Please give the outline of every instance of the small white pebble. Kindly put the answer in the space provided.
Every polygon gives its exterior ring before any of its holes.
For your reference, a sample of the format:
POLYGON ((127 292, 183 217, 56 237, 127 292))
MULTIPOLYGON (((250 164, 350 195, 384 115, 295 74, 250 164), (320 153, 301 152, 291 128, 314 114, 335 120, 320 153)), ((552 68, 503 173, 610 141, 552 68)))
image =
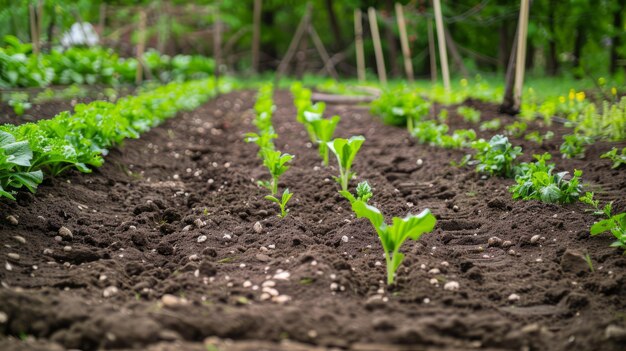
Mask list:
POLYGON ((375 267, 376 265, 377 267, 382 265, 383 264, 379 261, 376 261, 375 263, 375 267))
POLYGON ((440 270, 438 268, 434 268, 430 270, 429 269, 428 273, 433 275, 440 274, 440 270))
POLYGON ((242 285, 244 288, 248 288, 252 286, 252 282, 248 281, 250 280, 245 280, 247 281, 244 281, 242 285))
POLYGON ((346 243, 350 240, 349 239, 348 236, 344 235, 345 236, 342 236, 341 240, 346 243))
POLYGON ((206 241, 207 241, 207 237, 206 235, 202 235, 198 237, 197 240, 198 243, 202 243, 206 241))
POLYGON ((531 237, 530 242, 533 244, 537 243, 540 240, 541 236, 539 235, 535 235, 531 237))
POLYGON ((223 239, 228 240, 230 240, 232 238, 230 234, 224 234, 223 237, 223 239))
POLYGON ((456 291, 459 290, 460 286, 458 282, 454 281, 450 281, 444 284, 444 290, 452 291, 456 291))
POLYGON ((102 295, 106 298, 111 297, 117 294, 119 290, 118 289, 116 286, 107 286, 103 291, 102 295))
POLYGON ((286 271, 276 273, 273 277, 273 279, 278 280, 288 280, 290 276, 290 273, 286 271))
POLYGON ((517 294, 513 293, 508 296, 508 301, 518 301, 520 300, 520 296, 517 294))
POLYGON ((262 232, 263 228, 260 222, 257 221, 253 226, 253 229, 256 233, 260 234, 262 232))
POLYGON ((431 285, 438 285, 439 282, 438 281, 436 278, 431 278, 429 282, 430 282, 431 285))
POLYGON ((336 283, 334 282, 330 284, 330 290, 333 291, 337 291, 339 289, 339 285, 336 283))

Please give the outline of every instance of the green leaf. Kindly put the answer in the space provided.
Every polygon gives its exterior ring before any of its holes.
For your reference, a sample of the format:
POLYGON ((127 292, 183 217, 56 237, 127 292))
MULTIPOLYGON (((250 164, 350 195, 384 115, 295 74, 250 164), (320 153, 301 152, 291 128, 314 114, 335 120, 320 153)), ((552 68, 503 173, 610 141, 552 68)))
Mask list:
POLYGON ((590 234, 593 236, 597 235, 610 230, 610 229, 614 227, 614 220, 611 218, 604 220, 594 223, 590 229, 590 234))

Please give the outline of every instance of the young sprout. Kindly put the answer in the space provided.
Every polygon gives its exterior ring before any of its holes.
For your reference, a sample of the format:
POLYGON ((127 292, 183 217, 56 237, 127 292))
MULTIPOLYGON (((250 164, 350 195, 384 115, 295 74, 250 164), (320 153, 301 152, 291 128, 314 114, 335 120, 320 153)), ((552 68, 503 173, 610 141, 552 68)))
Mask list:
POLYGON ((377 208, 372 206, 361 200, 355 199, 352 203, 352 208, 358 218, 367 218, 374 227, 382 244, 385 255, 387 271, 387 284, 392 285, 395 277, 395 273, 403 261, 404 256, 399 250, 403 243, 408 239, 417 240, 424 234, 432 231, 436 223, 436 218, 427 208, 418 215, 410 214, 403 218, 393 217, 391 226, 385 223, 383 215, 377 208))
POLYGON ((351 170, 352 164, 358 151, 365 140, 364 136, 354 136, 349 139, 337 138, 327 143, 328 146, 335 155, 337 159, 340 172, 339 177, 334 177, 336 181, 340 184, 343 191, 348 191, 348 182, 355 174, 351 170))
POLYGON ((290 193, 288 188, 286 189, 285 189, 282 195, 281 200, 271 195, 269 195, 265 196, 265 199, 276 203, 280 206, 281 213, 278 217, 285 218, 289 211, 286 207, 287 204, 290 199, 293 195, 293 193, 290 193))
POLYGON ((349 191, 345 191, 341 190, 340 193, 343 196, 352 204, 354 202, 358 200, 367 203, 373 195, 371 187, 367 181, 363 181, 358 184, 356 190, 356 197, 351 193, 349 191))
POLYGON ((310 125, 313 131, 316 140, 318 144, 318 149, 319 153, 323 160, 324 165, 328 167, 328 162, 329 156, 328 147, 327 143, 331 140, 337 125, 340 120, 340 116, 334 116, 330 119, 318 119, 311 122, 310 125))
POLYGON ((244 136, 244 141, 248 143, 253 142, 259 147, 259 151, 258 156, 262 158, 262 150, 267 149, 275 150, 275 147, 273 143, 273 139, 277 138, 278 136, 274 131, 273 127, 270 126, 267 130, 258 132, 260 134, 254 133, 246 133, 244 136))
POLYGON ((269 189, 272 195, 277 194, 278 190, 278 179, 289 167, 288 163, 295 157, 287 153, 283 154, 279 151, 270 149, 264 149, 261 151, 263 158, 263 163, 268 169, 272 177, 271 182, 260 182, 261 185, 269 189))

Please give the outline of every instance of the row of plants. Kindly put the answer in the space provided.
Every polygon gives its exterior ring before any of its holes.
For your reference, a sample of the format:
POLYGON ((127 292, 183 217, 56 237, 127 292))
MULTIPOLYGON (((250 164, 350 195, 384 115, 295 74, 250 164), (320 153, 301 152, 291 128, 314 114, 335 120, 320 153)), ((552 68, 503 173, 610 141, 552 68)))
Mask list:
MULTIPOLYGON (((217 83, 212 79, 208 79, 179 83, 171 83, 137 95, 121 98, 115 103, 100 101, 76 105, 73 114, 67 111, 61 113, 51 119, 18 125, 0 125, 0 196, 14 200, 15 190, 24 187, 33 192, 43 180, 44 175, 56 176, 66 170, 74 168, 82 172, 89 173, 93 167, 100 167, 103 163, 103 158, 110 148, 120 144, 127 138, 138 138, 140 134, 174 116, 178 111, 194 109, 216 94, 217 83)), ((220 83, 218 89, 222 91, 230 89, 230 84, 220 83)))
POLYGON ((432 231, 436 223, 436 217, 427 208, 417 215, 410 214, 402 218, 398 217, 393 217, 390 224, 386 223, 381 210, 368 202, 373 196, 372 188, 367 181, 362 181, 356 186, 354 195, 350 192, 349 183, 356 175, 352 169, 355 159, 365 140, 363 136, 353 136, 347 139, 341 138, 332 138, 340 119, 339 115, 328 119, 324 119, 325 104, 320 102, 314 104, 311 100, 311 91, 303 86, 298 81, 291 86, 291 91, 294 97, 294 104, 297 110, 297 119, 305 128, 308 132, 312 142, 318 144, 318 149, 324 165, 328 167, 328 151, 332 152, 336 158, 339 175, 333 178, 340 186, 339 193, 349 201, 352 209, 357 218, 367 218, 376 232, 383 248, 385 256, 387 273, 387 284, 391 285, 395 282, 396 273, 404 259, 404 254, 400 252, 401 245, 408 239, 417 240, 424 234, 432 231))
MULTIPOLYGON (((454 133, 465 136, 466 140, 457 144, 458 148, 470 148, 474 153, 463 158, 461 165, 474 164, 476 172, 490 176, 497 176, 514 179, 516 184, 508 188, 514 199, 537 200, 549 203, 567 204, 577 201, 586 201, 588 194, 583 195, 582 178, 582 170, 575 170, 572 176, 568 172, 556 172, 554 163, 547 162, 551 159, 551 154, 534 155, 535 162, 519 163, 518 159, 522 154, 522 148, 511 144, 505 135, 495 135, 488 141, 483 139, 473 140, 467 130, 461 130, 454 133)), ((411 105, 411 111, 421 110, 414 105, 429 104, 418 96, 414 101, 410 101, 415 95, 409 93, 404 97, 399 97, 397 91, 392 98, 383 94, 380 99, 372 104, 372 110, 374 114, 382 113, 381 117, 383 122, 401 126, 401 116, 409 129, 410 134, 415 137, 418 142, 441 147, 450 147, 450 143, 446 141, 448 127, 440 114, 437 120, 426 120, 427 114, 402 114, 394 114, 395 119, 390 123, 389 112, 394 111, 394 107, 401 109, 411 105), (398 102, 398 106, 394 106, 393 102, 398 102), (379 107, 385 105, 384 110, 379 107)), ((608 218, 592 227, 591 233, 595 235, 609 230, 618 240, 611 246, 618 246, 626 249, 626 225, 623 214, 613 215, 609 211, 601 212, 608 218)), ((619 151, 615 148, 602 156, 613 159, 615 169, 624 163, 624 150, 619 151)), ((516 122, 507 131, 520 137, 526 129, 526 123, 516 122)), ((476 117, 467 118, 467 115, 476 115, 470 110, 462 111, 459 107, 459 113, 464 115, 464 119, 478 122, 476 117)), ((542 139, 547 136, 538 136, 542 139)))
POLYGON ((258 156, 262 159, 264 165, 269 171, 271 177, 268 181, 259 180, 258 184, 272 192, 264 198, 279 205, 281 218, 286 217, 289 211, 286 207, 288 202, 293 195, 286 187, 279 200, 278 195, 278 189, 279 179, 289 168, 291 162, 295 156, 287 153, 283 153, 277 150, 273 141, 278 137, 272 124, 272 118, 275 107, 273 100, 273 88, 272 84, 265 84, 259 90, 254 108, 256 114, 253 122, 257 128, 257 133, 247 133, 245 136, 245 141, 255 143, 259 148, 258 156))
MULTIPOLYGON (((4 36, 5 47, 0 48, 0 87, 4 88, 27 87, 46 87, 50 85, 95 84, 114 85, 122 83, 134 83, 137 67, 140 63, 136 58, 121 58, 111 50, 99 47, 72 47, 67 49, 53 48, 50 52, 37 55, 32 54, 32 44, 22 43, 15 37, 11 36, 4 36)), ((149 50, 141 57, 147 77, 159 80, 163 82, 176 81, 182 81, 209 78, 216 67, 213 59, 201 56, 177 55, 173 57, 161 54, 153 50, 149 50)))

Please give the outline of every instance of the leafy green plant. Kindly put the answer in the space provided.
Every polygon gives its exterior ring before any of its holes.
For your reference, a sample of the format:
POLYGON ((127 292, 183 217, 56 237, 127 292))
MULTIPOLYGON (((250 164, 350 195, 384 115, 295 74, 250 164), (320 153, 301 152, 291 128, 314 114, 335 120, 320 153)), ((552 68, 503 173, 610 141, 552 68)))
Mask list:
POLYGON ((500 129, 502 125, 502 122, 500 118, 494 118, 494 119, 487 121, 483 122, 479 127, 480 132, 481 131, 494 131, 500 129))
POLYGON ((564 159, 565 158, 584 158, 585 151, 587 145, 593 144, 593 138, 579 134, 572 134, 570 135, 565 135, 563 138, 563 143, 561 144, 559 149, 564 159))
POLYGON ((494 175, 510 178, 514 177, 515 173, 515 160, 523 152, 520 146, 513 147, 506 136, 498 135, 494 135, 488 142, 482 139, 473 142, 471 146, 476 152, 475 158, 477 161, 476 171, 480 173, 485 173, 493 176, 494 175))
POLYGON ((371 108, 371 114, 380 116, 385 124, 399 126, 406 126, 410 132, 413 128, 413 124, 420 121, 428 115, 431 104, 425 100, 415 91, 409 91, 403 88, 400 88, 383 91, 379 98, 374 101, 370 104, 371 108))
POLYGON ((334 116, 330 119, 323 119, 323 118, 314 120, 310 123, 313 133, 318 144, 318 149, 319 153, 323 160, 324 165, 328 167, 329 159, 328 142, 330 142, 332 138, 337 125, 340 121, 340 116, 334 116))
POLYGON ((248 143, 252 142, 256 144, 259 148, 258 156, 262 158, 262 150, 267 149, 274 150, 275 148, 273 143, 273 139, 276 139, 278 136, 274 131, 273 127, 271 126, 264 130, 258 132, 260 133, 246 133, 244 137, 244 141, 248 143))
POLYGON ((553 174, 555 165, 545 162, 551 159, 551 154, 545 153, 542 155, 534 155, 536 162, 532 163, 524 163, 519 168, 519 174, 515 179, 517 184, 509 189, 513 194, 513 199, 534 200, 539 200, 548 203, 570 203, 576 200, 581 196, 582 190, 581 179, 582 171, 576 169, 572 178, 567 181, 567 176, 570 172, 561 172, 553 174))
POLYGON ((26 93, 19 92, 21 93, 11 93, 9 96, 8 105, 12 107, 14 112, 18 116, 22 116, 26 110, 31 109, 32 105, 29 101, 29 95, 26 93))
POLYGON ((457 108, 457 113, 463 117, 464 121, 475 124, 480 122, 481 112, 471 107, 465 106, 461 106, 457 108))
POLYGON ((278 194, 278 185, 279 177, 290 168, 289 162, 295 157, 289 154, 285 153, 284 154, 279 151, 270 149, 264 149, 261 151, 263 158, 263 162, 264 166, 268 169, 272 177, 271 181, 260 181, 259 184, 265 187, 270 190, 272 195, 278 194))
POLYGON ((626 250, 626 212, 614 215, 610 215, 610 211, 606 219, 600 221, 595 223, 591 226, 590 233, 593 236, 609 231, 617 240, 613 242, 610 246, 620 248, 626 250))
POLYGON ((510 136, 516 137, 518 138, 523 136, 528 127, 526 123, 525 122, 515 121, 515 122, 505 127, 506 134, 510 136))
POLYGON ((552 131, 548 131, 543 135, 541 135, 538 131, 534 131, 525 135, 525 140, 531 141, 536 143, 539 145, 543 145, 544 140, 550 140, 554 137, 554 133, 552 131))
POLYGON ((616 169, 623 165, 626 165, 626 147, 621 150, 621 154, 618 154, 618 150, 615 146, 611 150, 601 155, 601 158, 606 158, 610 159, 613 163, 612 168, 616 169))
POLYGON ((354 136, 349 139, 337 138, 327 143, 328 147, 336 156, 340 173, 339 177, 334 177, 336 181, 340 184, 343 191, 348 191, 348 181, 353 178, 355 174, 351 171, 352 165, 357 153, 366 139, 362 136, 354 136))
POLYGON ((15 137, 8 132, 0 131, 0 197, 4 197, 15 200, 15 198, 9 189, 17 189, 24 187, 34 193, 37 187, 43 180, 43 174, 41 170, 29 171, 33 155, 27 141, 16 141, 15 137))
POLYGON ((367 218, 375 229, 381 242, 385 255, 387 271, 387 285, 393 285, 395 278, 395 273, 400 266, 404 259, 404 255, 400 251, 401 246, 407 239, 418 240, 424 234, 432 231, 436 223, 436 217, 427 209, 416 215, 410 214, 403 218, 393 217, 391 225, 386 224, 383 216, 380 210, 373 206, 369 205, 364 201, 355 198, 351 203, 352 209, 358 218, 367 218))
POLYGON ((476 140, 476 135, 475 131, 471 129, 467 130, 463 129, 458 129, 453 132, 452 135, 442 135, 440 139, 439 145, 444 148, 451 149, 460 149, 471 145, 472 142, 476 140))
POLYGON ((282 218, 286 217, 289 211, 290 210, 286 209, 286 205, 293 195, 293 193, 289 192, 289 188, 286 188, 283 192, 282 196, 280 200, 274 196, 270 195, 265 196, 265 199, 276 203, 279 205, 281 213, 281 214, 278 216, 282 218))

